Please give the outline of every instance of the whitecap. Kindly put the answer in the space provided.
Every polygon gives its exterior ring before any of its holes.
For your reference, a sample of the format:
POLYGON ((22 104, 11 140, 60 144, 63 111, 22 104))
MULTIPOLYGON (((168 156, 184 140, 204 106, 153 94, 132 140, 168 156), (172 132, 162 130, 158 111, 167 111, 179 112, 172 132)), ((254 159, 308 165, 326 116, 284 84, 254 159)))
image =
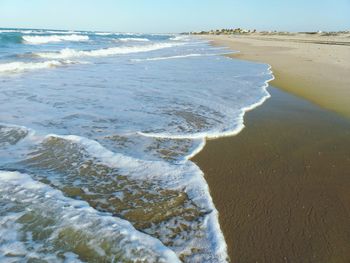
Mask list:
POLYGON ((58 35, 38 36, 23 36, 22 39, 26 42, 24 43, 35 44, 43 44, 56 42, 69 41, 73 42, 88 41, 89 39, 89 37, 85 35, 81 35, 73 34, 71 35, 58 35))
POLYGON ((94 33, 95 35, 104 36, 113 35, 113 33, 107 32, 96 32, 94 33))
POLYGON ((49 60, 51 61, 37 62, 12 62, 0 64, 0 73, 17 73, 25 71, 35 70, 51 68, 72 64, 76 64, 80 62, 78 62, 67 60, 57 61, 59 60, 49 60))
POLYGON ((146 38, 118 38, 120 39, 116 39, 116 41, 129 42, 133 42, 131 41, 138 42, 149 42, 150 40, 146 38))
POLYGON ((116 55, 135 53, 146 52, 173 47, 179 44, 167 43, 158 43, 156 44, 147 45, 139 46, 128 46, 114 47, 102 49, 84 51, 66 48, 58 52, 53 52, 37 53, 34 55, 44 58, 62 59, 66 58, 81 57, 102 57, 116 55))

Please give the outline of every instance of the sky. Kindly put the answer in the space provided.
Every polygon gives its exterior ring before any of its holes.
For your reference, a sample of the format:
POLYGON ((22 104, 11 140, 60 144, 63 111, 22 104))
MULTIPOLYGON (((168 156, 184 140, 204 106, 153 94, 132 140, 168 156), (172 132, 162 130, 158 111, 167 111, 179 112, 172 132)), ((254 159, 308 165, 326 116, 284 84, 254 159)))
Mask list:
POLYGON ((327 31, 350 30, 350 0, 234 0, 0 0, 0 27, 62 29, 104 31, 134 32, 171 33, 205 30, 223 28, 235 28, 239 27, 247 29, 287 31, 327 31))

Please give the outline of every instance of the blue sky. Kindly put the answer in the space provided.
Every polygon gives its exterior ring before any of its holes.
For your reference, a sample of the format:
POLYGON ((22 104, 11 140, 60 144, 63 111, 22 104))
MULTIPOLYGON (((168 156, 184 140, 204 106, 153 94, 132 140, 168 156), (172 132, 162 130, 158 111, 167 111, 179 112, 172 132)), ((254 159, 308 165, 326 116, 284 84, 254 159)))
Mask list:
POLYGON ((55 29, 72 29, 133 32, 174 32, 193 31, 232 27, 239 27, 252 29, 265 30, 311 31, 320 30, 350 30, 350 0, 243 0, 239 1, 231 0, 0 0, 0 27, 46 28, 55 29))

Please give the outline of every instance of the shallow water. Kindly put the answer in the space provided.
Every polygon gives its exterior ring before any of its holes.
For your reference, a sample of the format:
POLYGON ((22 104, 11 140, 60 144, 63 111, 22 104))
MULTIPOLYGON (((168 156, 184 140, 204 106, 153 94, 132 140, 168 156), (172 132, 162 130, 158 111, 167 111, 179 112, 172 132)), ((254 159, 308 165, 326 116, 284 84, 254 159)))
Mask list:
POLYGON ((0 29, 0 164, 1 220, 6 223, 2 224, 0 232, 11 233, 11 239, 0 237, 0 249, 4 258, 10 261, 35 259, 65 261, 109 262, 114 261, 148 261, 223 262, 227 260, 226 245, 218 222, 217 213, 201 170, 188 159, 203 149, 205 138, 235 134, 242 129, 244 112, 262 103, 269 95, 265 89, 272 76, 268 65, 234 60, 221 56, 226 50, 212 47, 206 42, 184 36, 132 34, 127 33, 0 29), (12 196, 8 195, 11 189, 17 189, 12 196), (84 220, 90 223, 94 227, 86 227, 84 220), (62 217, 68 220, 57 220, 62 217))

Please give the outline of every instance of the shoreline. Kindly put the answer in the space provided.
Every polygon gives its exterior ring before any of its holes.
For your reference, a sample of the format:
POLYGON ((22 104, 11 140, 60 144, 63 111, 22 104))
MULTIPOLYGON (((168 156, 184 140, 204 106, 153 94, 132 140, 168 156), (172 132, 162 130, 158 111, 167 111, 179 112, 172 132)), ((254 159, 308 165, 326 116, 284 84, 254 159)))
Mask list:
POLYGON ((345 171, 350 164, 350 121, 270 86, 272 97, 260 107, 247 113, 245 117, 246 127, 239 135, 208 140, 203 150, 192 159, 204 173, 215 206, 219 214, 220 227, 224 235, 228 252, 232 262, 312 262, 323 263, 334 262, 345 263, 350 257, 350 227, 347 223, 350 211, 350 195, 347 190, 350 186, 350 179, 345 171))
POLYGON ((306 99, 322 107, 350 118, 350 108, 348 101, 350 97, 350 79, 347 74, 350 70, 350 38, 344 38, 338 39, 334 37, 327 38, 327 42, 323 43, 319 43, 321 37, 300 36, 297 34, 294 40, 289 36, 264 36, 258 35, 236 36, 218 36, 208 35, 196 36, 208 40, 215 46, 223 46, 227 47, 231 50, 239 50, 239 52, 226 55, 233 58, 246 60, 264 63, 272 66, 275 79, 270 84, 290 93, 306 99), (334 43, 344 42, 345 40, 349 45, 337 45, 334 43))
MULTIPOLYGON (((350 181, 345 176, 347 167, 350 163, 350 153, 345 149, 350 149, 350 141, 347 137, 350 133, 350 123, 349 119, 320 108, 299 98, 287 93, 296 93, 291 91, 284 92, 272 87, 280 83, 281 74, 275 72, 273 67, 274 80, 265 88, 271 96, 251 109, 243 111, 243 127, 235 136, 206 139, 206 145, 192 160, 198 165, 205 175, 215 206, 219 214, 220 227, 225 237, 229 256, 233 262, 347 262, 350 258, 350 227, 346 224, 350 209, 350 196, 346 190, 350 185, 350 181), (321 147, 323 142, 329 143, 329 147, 336 145, 341 148, 332 153, 336 157, 340 152, 346 157, 339 160, 329 155, 327 162, 320 162, 312 157, 312 165, 306 165, 314 152, 323 153, 324 149, 321 147), (265 132, 267 137, 263 143, 264 158, 255 153, 255 147, 261 147, 259 139, 265 132), (307 208, 296 209, 295 200, 308 204, 307 208), (340 205, 332 207, 327 198, 322 197, 322 195, 337 201, 340 205), (310 168, 320 166, 324 168, 310 174, 310 168), (278 188, 265 190, 264 183, 270 184, 278 188), (293 145, 302 145, 303 150, 293 151, 293 145), (270 165, 263 162, 266 158, 277 168, 271 169, 270 165), (289 188, 285 189, 284 180, 298 195, 297 197, 289 188), (327 178, 334 173, 334 169, 340 174, 333 179, 327 178), (318 192, 317 196, 309 197, 308 192, 318 192), (313 133, 322 133, 316 138, 311 137, 313 133), (340 164, 340 168, 333 167, 335 163, 340 164), (308 237, 300 233, 310 233, 308 237), (341 124, 333 126, 328 123, 341 124), (241 151, 250 153, 242 155, 241 151), (339 143, 343 138, 343 146, 339 143), (261 176, 267 176, 266 181, 261 176), (288 131, 287 127, 295 133, 288 131)), ((257 60, 247 58, 242 52, 228 55, 235 59, 257 60)), ((223 43, 214 41, 213 45, 223 45, 223 43)))

